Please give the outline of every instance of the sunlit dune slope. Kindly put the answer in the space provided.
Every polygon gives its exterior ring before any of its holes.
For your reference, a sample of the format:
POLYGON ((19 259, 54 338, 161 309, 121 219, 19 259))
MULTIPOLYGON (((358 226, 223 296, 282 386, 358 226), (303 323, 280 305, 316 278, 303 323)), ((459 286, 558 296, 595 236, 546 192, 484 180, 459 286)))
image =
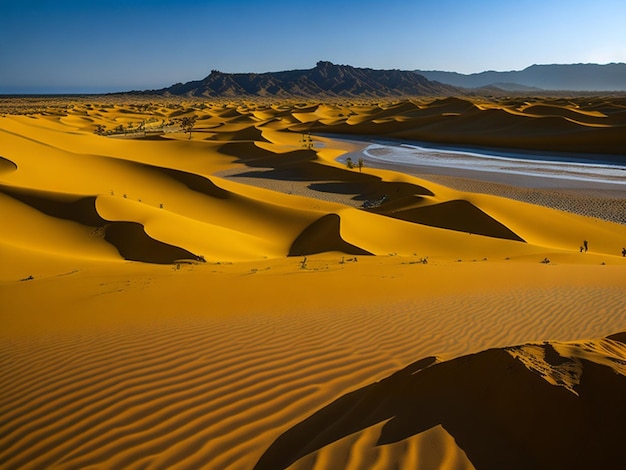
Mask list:
MULTIPOLYGON (((41 227, 48 226, 50 245, 42 237, 31 249, 98 258, 120 259, 164 263, 181 261, 237 261, 338 251, 348 254, 420 254, 459 258, 479 252, 481 257, 501 256, 516 257, 551 252, 575 252, 583 239, 592 239, 592 253, 618 255, 624 228, 496 197, 459 192, 416 178, 380 170, 351 171, 334 160, 349 148, 328 140, 321 146, 307 145, 306 135, 274 127, 265 129, 264 125, 284 118, 290 108, 238 106, 131 108, 89 105, 41 117, 11 116, 2 119, 3 153, 0 171, 2 188, 12 212, 12 229, 4 231, 3 242, 8 246, 25 246, 24 233, 41 233, 41 227), (247 177, 304 184, 314 193, 347 196, 365 207, 365 212, 329 202, 300 198, 229 181, 214 175, 232 168, 250 168, 238 174, 240 183, 247 177), (128 123, 124 133, 106 137, 93 134, 96 125, 106 127, 122 121, 128 123), (193 114, 200 117, 196 129, 186 137, 175 120, 193 114), (159 140, 144 139, 150 122, 162 123, 159 140), (83 241, 62 248, 68 230, 83 234, 83 241)), ((316 122, 353 115, 355 108, 375 126, 393 116, 445 115, 483 112, 481 107, 460 99, 444 99, 423 107, 414 103, 354 108, 325 105, 291 108, 293 116, 309 113, 316 122)), ((571 112, 599 119, 597 111, 585 113, 571 112)), ((545 110, 537 105, 525 109, 545 110)))
MULTIPOLYGON (((70 152, 66 142, 63 149, 51 145, 58 135, 52 134, 50 141, 46 141, 47 134, 39 129, 36 134, 40 142, 11 133, 6 135, 5 155, 12 155, 15 161, 5 158, 14 167, 5 186, 7 195, 17 197, 24 204, 48 215, 96 228, 107 226, 105 233, 110 233, 117 222, 132 222, 143 226, 147 235, 159 241, 176 246, 207 258, 259 258, 265 256, 281 256, 287 254, 293 238, 319 215, 272 201, 272 195, 266 201, 246 196, 245 186, 240 193, 233 193, 220 188, 207 177, 185 171, 151 165, 145 162, 154 144, 149 142, 145 147, 129 145, 140 162, 129 161, 124 153, 119 157, 85 154, 85 150, 94 151, 89 142, 98 140, 111 141, 115 145, 107 151, 114 153, 117 141, 103 137, 85 136, 90 140, 79 139, 70 152), (90 200, 86 205, 75 201, 90 200)), ((23 221, 18 212, 13 212, 15 224, 19 226, 23 221)), ((188 142, 183 142, 178 152, 183 152, 188 142)), ((38 247, 45 250, 45 242, 38 247)), ((212 169, 209 163, 207 173, 212 169)), ((130 255, 129 259, 139 259, 130 255)))

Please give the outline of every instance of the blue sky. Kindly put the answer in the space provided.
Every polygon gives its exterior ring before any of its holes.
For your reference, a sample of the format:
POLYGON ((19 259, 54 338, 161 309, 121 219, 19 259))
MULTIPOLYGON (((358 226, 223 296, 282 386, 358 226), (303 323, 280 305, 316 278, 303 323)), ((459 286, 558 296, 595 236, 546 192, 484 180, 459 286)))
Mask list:
POLYGON ((533 64, 626 62, 626 0, 526 0, 506 1, 484 0, 377 0, 309 1, 297 0, 253 1, 179 0, 0 0, 0 93, 89 93, 165 87, 174 83, 200 79, 216 69, 226 72, 262 72, 314 67, 318 60, 382 69, 434 69, 470 73, 488 70, 519 70, 533 64))

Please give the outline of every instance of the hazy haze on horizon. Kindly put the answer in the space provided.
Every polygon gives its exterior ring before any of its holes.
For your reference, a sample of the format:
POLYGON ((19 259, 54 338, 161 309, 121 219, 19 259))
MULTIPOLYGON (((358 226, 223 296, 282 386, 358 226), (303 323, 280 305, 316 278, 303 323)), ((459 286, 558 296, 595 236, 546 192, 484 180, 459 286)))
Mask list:
POLYGON ((88 2, 79 0, 33 1, 0 0, 0 93, 94 93, 166 87, 174 83, 202 79, 213 69, 229 72, 261 72, 312 68, 318 60, 378 69, 443 70, 470 73, 492 70, 520 70, 532 64, 626 62, 626 30, 623 26, 626 4, 623 0, 600 0, 593 2, 578 0, 524 0, 516 3, 491 0, 388 1, 348 0, 339 3, 323 0, 312 4, 303 0, 245 1, 184 0, 180 1, 149 0, 88 2))

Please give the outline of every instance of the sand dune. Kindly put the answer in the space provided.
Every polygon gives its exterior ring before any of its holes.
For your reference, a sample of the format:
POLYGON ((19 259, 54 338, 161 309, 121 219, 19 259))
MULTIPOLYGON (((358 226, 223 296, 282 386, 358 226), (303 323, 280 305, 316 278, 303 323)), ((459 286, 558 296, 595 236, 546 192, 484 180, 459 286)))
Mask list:
MULTIPOLYGON (((544 343, 489 350, 442 363, 435 357, 425 358, 378 382, 343 396, 281 435, 261 458, 254 469, 318 468, 323 452, 337 442, 326 461, 337 461, 339 443, 351 447, 359 445, 358 454, 375 458, 370 464, 378 464, 385 456, 376 455, 375 447, 404 442, 403 457, 396 462, 387 460, 385 467, 416 465, 411 459, 420 455, 412 438, 436 429, 441 448, 452 447, 435 465, 444 469, 451 455, 462 461, 461 448, 467 457, 464 468, 618 468, 623 462, 623 453, 619 446, 623 433, 621 429, 626 413, 622 401, 626 388, 626 368, 623 361, 626 351, 623 333, 609 338, 581 343, 544 343), (385 425, 376 429, 377 439, 373 441, 364 437, 365 431, 380 423, 385 425), (304 457, 310 464, 291 465, 304 457), (345 440, 350 435, 352 443, 345 440)), ((343 452, 349 458, 352 448, 343 452)), ((367 468, 365 462, 357 468, 367 468)))
MULTIPOLYGON (((0 467, 9 469, 66 468, 185 468, 230 469, 277 468, 492 468, 518 455, 547 466, 610 466, 618 448, 624 353, 623 335, 597 340, 625 328, 626 226, 601 211, 592 217, 560 210, 588 196, 573 189, 537 189, 530 200, 511 199, 513 188, 458 179, 421 177, 369 167, 349 169, 336 158, 363 147, 359 143, 317 136, 314 131, 388 134, 389 129, 412 136, 420 126, 429 135, 479 135, 482 126, 520 123, 520 134, 492 131, 512 146, 522 134, 559 148, 578 127, 588 127, 602 137, 623 132, 623 105, 608 100, 493 103, 453 99, 417 102, 274 103, 149 101, 118 103, 103 97, 101 101, 3 101, 0 122, 0 367, 0 467), (182 131, 178 118, 194 115, 199 119, 191 135, 182 131), (570 440, 578 452, 559 451, 570 440), (438 356, 437 361, 414 363, 417 358, 438 356), (579 252, 584 239, 589 251, 579 252)), ((625 195, 598 193, 593 196, 599 209, 605 201, 618 209, 625 195)), ((598 152, 615 150, 624 137, 602 140, 598 152)))
POLYGON ((302 256, 327 252, 340 252, 348 254, 361 255, 371 255, 372 253, 346 242, 342 237, 340 228, 341 218, 336 214, 329 214, 322 217, 306 228, 294 241, 289 251, 289 256, 302 256))
POLYGON ((351 116, 343 122, 323 123, 316 124, 313 119, 306 121, 310 129, 316 132, 347 134, 365 134, 444 143, 524 149, 597 153, 610 153, 623 155, 625 142, 623 137, 626 124, 626 113, 617 99, 615 103, 606 103, 600 112, 598 108, 600 99, 585 99, 573 100, 564 106, 557 100, 530 104, 522 99, 504 104, 486 102, 474 103, 466 99, 456 98, 445 98, 422 104, 397 103, 382 109, 373 107, 351 116))

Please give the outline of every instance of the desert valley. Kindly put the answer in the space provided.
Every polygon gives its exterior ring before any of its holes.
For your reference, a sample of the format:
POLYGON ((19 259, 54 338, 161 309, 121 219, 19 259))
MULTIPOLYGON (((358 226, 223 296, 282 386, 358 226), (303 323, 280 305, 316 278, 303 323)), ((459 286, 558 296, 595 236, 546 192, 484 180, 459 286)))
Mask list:
POLYGON ((626 413, 626 174, 626 98, 617 94, 558 94, 454 93, 441 84, 423 96, 328 95, 204 96, 189 85, 184 92, 54 97, 2 97, 0 109, 0 417, 0 467, 8 469, 320 469, 620 468, 626 413), (480 167, 488 148, 527 155, 524 170, 507 171, 502 155, 490 169, 480 167), (461 156, 469 167, 459 168, 444 160, 461 156), (413 163, 418 151, 428 154, 430 163, 413 163), (546 171, 546 158, 561 165, 546 171), (564 162, 579 164, 576 175, 564 162))

